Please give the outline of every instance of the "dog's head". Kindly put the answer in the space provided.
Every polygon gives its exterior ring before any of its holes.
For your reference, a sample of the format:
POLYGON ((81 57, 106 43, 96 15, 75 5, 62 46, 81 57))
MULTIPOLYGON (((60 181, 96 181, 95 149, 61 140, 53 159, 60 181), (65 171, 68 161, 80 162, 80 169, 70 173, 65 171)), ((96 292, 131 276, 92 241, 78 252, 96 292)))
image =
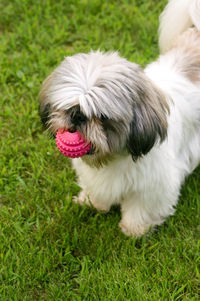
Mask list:
POLYGON ((148 78, 139 66, 122 58, 115 52, 103 54, 99 51, 86 54, 78 54, 71 57, 67 57, 44 82, 40 94, 40 110, 41 120, 54 136, 58 129, 64 128, 70 131, 77 131, 81 132, 86 140, 91 142, 92 147, 88 155, 83 158, 90 164, 101 164, 111 158, 116 154, 129 152, 132 156, 134 160, 148 153, 157 141, 163 141, 167 134, 167 113, 169 109, 164 95, 148 78))

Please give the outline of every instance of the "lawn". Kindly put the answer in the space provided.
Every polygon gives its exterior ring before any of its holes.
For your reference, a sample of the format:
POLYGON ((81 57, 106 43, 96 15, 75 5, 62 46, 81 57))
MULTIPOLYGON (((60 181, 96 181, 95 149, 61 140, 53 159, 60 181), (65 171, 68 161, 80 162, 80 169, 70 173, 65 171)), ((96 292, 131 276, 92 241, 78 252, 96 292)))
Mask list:
POLYGON ((56 150, 55 143, 42 128, 38 114, 38 95, 42 81, 60 62, 64 57, 79 52, 86 52, 91 49, 118 50, 122 56, 143 66, 157 58, 158 54, 157 38, 158 18, 166 2, 158 0, 90 0, 54 0, 1 0, 0 5, 0 129, 1 137, 0 170, 0 300, 114 300, 200 300, 200 169, 196 170, 187 180, 183 187, 175 216, 170 218, 164 225, 140 239, 134 239, 124 236, 118 227, 120 216, 119 208, 113 208, 107 215, 85 207, 80 207, 72 202, 72 196, 78 194, 79 188, 76 183, 76 176, 70 165, 70 161, 56 150))

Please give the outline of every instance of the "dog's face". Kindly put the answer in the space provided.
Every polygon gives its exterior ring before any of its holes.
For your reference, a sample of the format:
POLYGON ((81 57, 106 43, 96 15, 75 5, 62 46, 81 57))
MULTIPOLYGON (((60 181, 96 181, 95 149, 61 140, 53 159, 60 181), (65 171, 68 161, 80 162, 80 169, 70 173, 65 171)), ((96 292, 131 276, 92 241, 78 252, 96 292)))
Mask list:
POLYGON ((143 155, 147 154, 158 140, 162 141, 166 137, 167 131, 167 119, 168 105, 164 96, 152 83, 147 77, 139 66, 122 58, 116 53, 110 53, 104 54, 98 51, 87 54, 79 54, 66 58, 54 72, 44 81, 42 89, 40 93, 40 110, 41 120, 54 136, 58 129, 64 128, 70 131, 78 131, 82 133, 85 139, 91 143, 92 147, 89 153, 83 158, 88 164, 101 165, 118 153, 131 153, 134 160, 143 155))

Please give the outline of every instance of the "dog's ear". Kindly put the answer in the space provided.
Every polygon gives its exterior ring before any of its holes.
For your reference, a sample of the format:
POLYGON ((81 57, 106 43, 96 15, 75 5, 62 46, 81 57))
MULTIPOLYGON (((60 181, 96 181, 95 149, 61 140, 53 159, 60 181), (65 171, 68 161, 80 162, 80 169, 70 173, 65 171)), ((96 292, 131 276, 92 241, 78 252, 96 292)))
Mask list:
POLYGON ((51 110, 50 104, 48 103, 46 104, 40 104, 39 109, 39 113, 42 123, 45 129, 46 127, 47 129, 48 122, 50 118, 51 110))
POLYGON ((39 99, 40 103, 39 108, 39 114, 44 127, 45 128, 47 128, 48 122, 50 118, 51 111, 51 107, 50 102, 48 98, 48 93, 49 89, 51 86, 53 71, 44 81, 42 85, 42 87, 39 94, 39 99))
POLYGON ((152 148, 158 140, 161 142, 166 138, 168 125, 167 120, 167 115, 169 112, 169 107, 165 98, 164 94, 160 91, 149 81, 144 81, 137 91, 138 97, 134 102, 133 107, 133 114, 132 121, 130 124, 130 130, 129 135, 127 141, 127 148, 133 159, 135 161, 140 157, 147 154, 152 148))

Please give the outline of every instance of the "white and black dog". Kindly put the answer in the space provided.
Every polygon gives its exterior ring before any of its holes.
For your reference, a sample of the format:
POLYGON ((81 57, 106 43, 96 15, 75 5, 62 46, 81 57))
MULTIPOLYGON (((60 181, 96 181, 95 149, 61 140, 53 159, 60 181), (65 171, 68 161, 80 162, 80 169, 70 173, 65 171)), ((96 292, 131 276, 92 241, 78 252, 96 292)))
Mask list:
POLYGON ((115 52, 106 53, 92 51, 87 54, 80 53, 66 58, 44 82, 40 94, 40 112, 42 120, 50 131, 54 134, 61 128, 81 132, 85 139, 91 143, 92 147, 88 154, 81 158, 73 159, 73 166, 76 171, 82 191, 75 200, 81 204, 85 202, 100 210, 108 211, 113 204, 121 204, 122 218, 119 225, 125 234, 133 236, 141 236, 151 227, 162 224, 167 217, 173 214, 178 200, 181 186, 186 176, 191 173, 200 161, 200 0, 170 0, 160 19, 160 47, 162 55, 144 69, 120 56, 115 52))

